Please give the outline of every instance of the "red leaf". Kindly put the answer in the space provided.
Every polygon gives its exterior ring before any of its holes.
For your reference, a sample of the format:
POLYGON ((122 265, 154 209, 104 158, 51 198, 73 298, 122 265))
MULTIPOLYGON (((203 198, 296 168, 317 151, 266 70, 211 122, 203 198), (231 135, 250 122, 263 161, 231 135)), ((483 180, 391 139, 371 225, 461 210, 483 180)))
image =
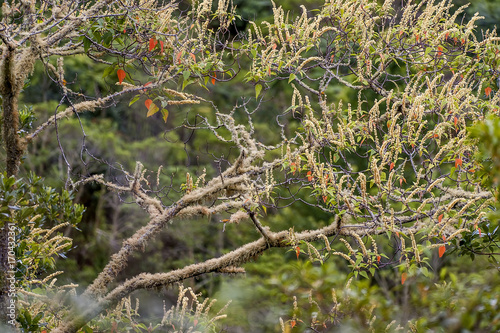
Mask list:
POLYGON ((159 41, 161 49, 161 53, 165 52, 164 51, 164 42, 163 41, 159 41))
POLYGON ((491 87, 487 87, 486 89, 485 87, 485 93, 487 97, 491 94, 492 89, 491 87))
POLYGON ((291 328, 294 328, 296 325, 296 321, 295 320, 291 320, 291 328))
POLYGON ((313 179, 313 177, 311 171, 308 171, 307 173, 307 177, 308 181, 312 181, 313 179))
POLYGON ((274 51, 277 47, 276 43, 274 43, 272 47, 272 48, 274 51))
POLYGON ((153 102, 151 99, 147 99, 145 102, 145 105, 148 109, 148 111, 153 102))
POLYGON ((445 35, 445 39, 448 39, 449 33, 448 31, 445 35))
POLYGON ((402 185, 403 179, 401 177, 400 182, 400 188, 402 185))
POLYGON ((443 245, 439 247, 439 257, 441 258, 444 254, 446 249, 445 245, 443 245))
POLYGON ((456 158, 455 161, 455 168, 457 168, 457 166, 462 166, 462 159, 460 158, 456 158))
POLYGON ((157 44, 157 40, 154 38, 150 38, 149 43, 149 51, 152 51, 156 45, 157 44))
POLYGON ((300 252, 300 247, 298 246, 296 246, 296 252, 297 260, 299 258, 300 252))
POLYGON ((481 231, 481 228, 478 228, 478 231, 480 238, 482 233, 481 231))
POLYGON ((293 173, 293 175, 295 175, 296 169, 296 164, 297 163, 293 162, 291 164, 291 170, 293 173))
POLYGON ((442 54, 443 48, 440 46, 438 46, 438 51, 437 55, 439 58, 442 54))
POLYGON ((327 196, 323 195, 322 198, 324 202, 325 204, 327 200, 327 196))
POLYGON ((381 259, 381 256, 379 255, 377 255, 376 260, 377 258, 377 263, 380 263, 381 259))
POLYGON ((390 170, 388 171, 392 171, 393 167, 394 169, 395 164, 396 163, 392 162, 390 164, 390 170))
POLYGON ((196 320, 195 318, 193 322, 194 326, 197 326, 198 322, 197 318, 196 320))
POLYGON ((438 218, 438 223, 442 223, 441 222, 443 218, 443 214, 440 214, 438 218))
POLYGON ((144 88, 145 87, 151 84, 153 82, 146 82, 148 83, 144 84, 144 88))
POLYGON ((192 53, 190 53, 190 55, 194 62, 196 63, 196 58, 194 54, 192 53))
POLYGON ((401 276, 401 284, 403 285, 405 282, 407 278, 407 273, 405 272, 403 272, 401 276))
POLYGON ((462 45, 465 44, 465 39, 462 38, 461 41, 462 45))
POLYGON ((454 121, 455 129, 457 127, 458 119, 458 117, 456 116, 454 117, 454 121))
POLYGON ((180 59, 182 55, 182 52, 179 52, 176 56, 176 60, 178 64, 181 64, 181 59, 180 59))
POLYGON ((122 84, 123 81, 126 76, 126 72, 122 69, 118 69, 117 71, 117 75, 119 80, 119 84, 122 84))

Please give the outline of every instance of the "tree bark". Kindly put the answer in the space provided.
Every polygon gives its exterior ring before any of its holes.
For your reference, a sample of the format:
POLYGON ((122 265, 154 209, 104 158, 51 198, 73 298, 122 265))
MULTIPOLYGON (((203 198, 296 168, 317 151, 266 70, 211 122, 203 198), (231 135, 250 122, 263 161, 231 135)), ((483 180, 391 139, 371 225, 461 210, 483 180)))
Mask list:
MULTIPOLYGON (((21 158, 24 152, 24 148, 19 136, 19 123, 18 100, 21 89, 20 84, 21 79, 16 72, 15 61, 15 49, 9 46, 5 49, 5 54, 0 67, 0 93, 2 96, 2 118, 3 124, 2 133, 6 154, 5 168, 8 177, 17 175, 21 158)), ((7 281, 9 268, 8 255, 8 226, 7 221, 3 220, 0 224, 0 323, 7 323, 11 318, 8 317, 8 307, 10 302, 9 295, 9 281, 7 281)))

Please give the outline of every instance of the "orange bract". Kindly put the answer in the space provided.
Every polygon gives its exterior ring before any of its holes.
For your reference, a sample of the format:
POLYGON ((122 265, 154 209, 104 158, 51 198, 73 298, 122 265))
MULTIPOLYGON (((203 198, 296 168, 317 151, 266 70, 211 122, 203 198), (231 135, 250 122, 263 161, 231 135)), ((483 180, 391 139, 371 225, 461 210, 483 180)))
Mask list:
POLYGON ((152 51, 156 45, 157 44, 157 40, 154 38, 150 38, 149 43, 149 51, 152 51))
POLYGON ((488 98, 490 94, 491 94, 492 90, 492 89, 491 87, 487 87, 486 89, 485 87, 485 93, 488 98))
POLYGON ((401 284, 403 285, 405 282, 407 278, 407 273, 405 272, 403 272, 401 278, 401 284))
POLYGON ((445 245, 443 245, 439 247, 439 257, 441 258, 444 254, 446 249, 445 245))
POLYGON ((117 75, 119 80, 119 82, 121 85, 123 81, 126 76, 126 72, 122 69, 118 69, 117 71, 117 75))

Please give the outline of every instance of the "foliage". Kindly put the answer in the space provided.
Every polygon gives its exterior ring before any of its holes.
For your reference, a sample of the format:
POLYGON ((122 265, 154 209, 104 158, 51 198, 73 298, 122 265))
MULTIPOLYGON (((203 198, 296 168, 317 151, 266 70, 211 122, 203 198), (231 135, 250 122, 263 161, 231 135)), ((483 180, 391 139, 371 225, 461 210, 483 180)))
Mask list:
MULTIPOLYGON (((499 37, 487 31, 481 41, 473 34, 477 15, 463 24, 456 21, 463 9, 450 13, 451 1, 425 1, 400 7, 391 1, 344 0, 328 1, 309 13, 304 6, 296 18, 273 5, 271 19, 244 25, 228 1, 202 1, 185 8, 183 3, 103 0, 92 2, 5 2, 2 10, 0 91, 7 176, 3 192, 7 214, 17 214, 10 196, 21 188, 38 195, 28 182, 9 177, 31 164, 64 178, 69 189, 93 186, 101 208, 96 208, 95 220, 112 220, 114 255, 94 275, 83 293, 73 285, 57 285, 53 273, 40 280, 37 275, 26 275, 21 298, 26 296, 17 321, 26 330, 50 329, 59 333, 106 329, 146 331, 156 329, 137 322, 128 297, 139 289, 155 290, 210 273, 243 274, 243 265, 273 248, 286 248, 290 257, 307 257, 311 262, 299 267, 303 278, 281 295, 286 304, 304 284, 312 284, 306 305, 295 298, 292 315, 283 315, 281 326, 283 332, 304 325, 319 331, 341 323, 380 331, 392 325, 389 301, 381 301, 384 290, 370 284, 384 279, 391 266, 397 274, 388 280, 409 295, 415 281, 438 280, 435 259, 455 251, 462 255, 487 255, 494 264, 499 234, 495 214, 498 185, 494 164, 497 151, 498 77, 499 37), (186 251, 191 260, 174 258, 145 272, 129 268, 132 256, 159 243, 154 239, 173 222, 186 238, 204 228, 204 254, 198 257, 186 251), (58 101, 19 110, 18 102, 36 63, 52 82, 44 98, 58 96, 58 101), (322 278, 343 267, 336 286, 347 278, 357 289, 347 287, 327 301, 322 298, 331 281, 322 278), (86 115, 117 103, 121 105, 108 120, 86 115), (151 138, 129 131, 154 118, 151 138), (134 203, 144 214, 119 214, 120 201, 134 203), (45 154, 56 147, 60 153, 49 160, 22 155, 38 149, 45 154), (85 67, 81 76, 75 64, 83 67, 99 63, 97 81, 85 67), (228 246, 214 244, 211 231, 223 232, 228 246), (127 106, 141 114, 123 127, 127 106), (274 105, 267 100, 278 89, 286 100, 274 105), (104 197, 115 213, 112 217, 103 215, 104 197), (133 221, 124 232, 115 232, 123 219, 133 221), (484 145, 468 137, 467 127, 476 124, 472 132, 484 145), (234 97, 219 104, 213 93, 234 97), (166 144, 157 139, 164 125, 166 144), (479 122, 489 113, 493 114, 482 126, 479 122), (33 130, 34 117, 41 120, 33 130)), ((69 194, 56 195, 50 188, 36 209, 19 209, 19 218, 36 223, 46 219, 41 228, 20 225, 18 254, 38 271, 53 267, 52 256, 67 248, 70 238, 55 236, 40 260, 33 260, 31 246, 60 228, 54 221, 77 221, 83 208, 70 204, 69 194), (52 209, 75 210, 73 216, 52 209)), ((163 322, 195 331, 201 309, 206 306, 193 291, 181 288, 175 316, 163 322), (185 317, 190 298, 195 314, 185 317)), ((462 321, 463 327, 480 328, 495 317, 495 302, 484 318, 468 318, 466 311, 452 319, 462 321)), ((419 317, 408 323, 409 328, 428 329, 442 324, 442 320, 419 317)), ((441 302, 450 290, 445 283, 442 289, 434 288, 431 299, 441 302)), ((414 301, 433 315, 448 307, 432 309, 426 299, 414 301)), ((281 281, 272 268, 281 262, 273 259, 266 272, 281 281)), ((468 294, 450 275, 452 287, 468 294)), ((180 252, 188 241, 179 239, 180 252)), ((100 243, 94 230, 92 244, 100 243)), ((398 324, 407 325, 404 315, 398 324)))

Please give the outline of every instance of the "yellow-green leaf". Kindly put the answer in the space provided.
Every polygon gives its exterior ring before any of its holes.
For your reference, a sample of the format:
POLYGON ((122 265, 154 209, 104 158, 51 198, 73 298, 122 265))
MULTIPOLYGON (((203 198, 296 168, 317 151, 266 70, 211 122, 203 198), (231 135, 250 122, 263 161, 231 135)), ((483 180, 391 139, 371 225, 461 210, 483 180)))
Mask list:
POLYGON ((165 123, 167 122, 168 117, 169 113, 168 110, 164 109, 161 110, 162 114, 162 117, 165 123))
POLYGON ((159 111, 158 105, 157 107, 156 104, 152 103, 151 103, 148 109, 147 117, 149 117, 153 115, 157 112, 159 111))
POLYGON ((257 84, 255 87, 256 97, 256 99, 259 95, 262 89, 262 85, 261 84, 257 84))

